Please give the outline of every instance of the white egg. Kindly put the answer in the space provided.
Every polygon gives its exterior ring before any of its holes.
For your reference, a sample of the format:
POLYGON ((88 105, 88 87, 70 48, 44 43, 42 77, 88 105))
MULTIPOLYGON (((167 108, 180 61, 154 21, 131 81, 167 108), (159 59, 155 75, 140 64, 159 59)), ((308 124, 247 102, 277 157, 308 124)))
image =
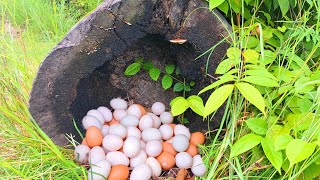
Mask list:
POLYGON ((91 167, 88 171, 88 180, 104 180, 108 177, 110 173, 111 167, 110 163, 106 160, 101 160, 103 161, 100 161, 91 167))
POLYGON ((139 106, 135 104, 132 104, 132 106, 131 104, 127 110, 127 112, 130 116, 131 115, 135 116, 140 119, 142 115, 142 114, 141 110, 139 106))
POLYGON ((139 138, 137 139, 141 139, 141 131, 136 127, 130 126, 128 127, 127 128, 127 137, 133 136, 139 138))
POLYGON ((84 128, 84 129, 88 129, 90 126, 94 126, 100 129, 102 128, 102 124, 101 123, 97 118, 93 116, 88 115, 86 116, 82 119, 82 124, 84 128))
POLYGON ((103 138, 103 140, 102 144, 105 149, 109 151, 116 151, 120 149, 123 145, 123 141, 121 137, 117 135, 109 135, 111 134, 107 135, 103 138))
POLYGON ((105 121, 103 116, 98 110, 94 109, 93 110, 89 110, 87 113, 87 115, 93 116, 97 118, 100 122, 102 124, 104 124, 105 121))
POLYGON ((116 109, 115 111, 114 109, 113 115, 114 119, 118 121, 120 121, 123 117, 127 115, 127 112, 124 110, 120 109, 116 109))
POLYGON ((152 176, 152 170, 150 166, 144 163, 145 164, 142 164, 138 166, 133 169, 130 176, 130 180, 149 180, 152 176))
POLYGON ((151 167, 152 171, 152 176, 159 177, 161 175, 162 169, 160 163, 153 157, 149 157, 148 159, 147 157, 146 164, 147 164, 151 167))
POLYGON ((139 123, 139 128, 142 132, 144 129, 151 128, 153 127, 153 121, 152 116, 148 115, 145 115, 141 117, 139 123))
POLYGON ((162 145, 161 141, 155 140, 151 140, 147 142, 145 148, 145 150, 148 156, 151 157, 155 157, 159 155, 162 151, 162 145))
POLYGON ((144 141, 140 140, 140 142, 141 150, 145 150, 145 147, 146 145, 144 141))
POLYGON ((135 116, 131 115, 127 115, 125 116, 120 120, 120 124, 121 124, 127 127, 132 126, 136 127, 136 125, 137 127, 139 123, 139 119, 135 116))
POLYGON ((147 153, 146 155, 145 151, 141 150, 139 154, 135 157, 130 159, 130 167, 134 168, 135 167, 139 166, 141 164, 145 163, 147 159, 147 153))
POLYGON ((103 135, 104 138, 106 135, 108 135, 109 130, 109 126, 107 125, 103 125, 101 131, 103 135))
POLYGON ((113 151, 115 152, 110 152, 105 156, 106 160, 110 162, 111 166, 122 164, 126 166, 130 165, 129 164, 129 158, 123 153, 119 151, 113 151))
POLYGON ((175 126, 174 129, 174 134, 176 135, 181 134, 185 135, 190 141, 191 134, 189 130, 190 129, 185 126, 180 124, 179 124, 175 126))
POLYGON ((121 137, 123 140, 127 135, 127 131, 126 127, 120 124, 114 124, 110 126, 109 129, 109 134, 117 135, 121 137))
POLYGON ((151 109, 153 113, 153 114, 158 115, 159 115, 165 111, 165 105, 163 103, 159 102, 156 102, 152 105, 151 109))
POLYGON ((138 137, 131 136, 130 137, 126 137, 128 138, 124 141, 123 150, 124 153, 127 157, 132 158, 138 155, 141 149, 140 139, 136 138, 138 137))
POLYGON ((202 177, 200 176, 203 176, 206 172, 206 166, 204 164, 200 155, 195 155, 193 158, 193 163, 191 169, 191 170, 194 175, 202 177))
POLYGON ((95 164, 100 161, 105 159, 105 153, 103 149, 101 148, 103 147, 97 146, 96 146, 92 148, 89 153, 89 163, 91 164, 95 164))
POLYGON ((147 113, 149 116, 150 114, 153 120, 153 128, 159 128, 161 124, 161 122, 160 117, 159 117, 152 113, 147 113))
POLYGON ((161 112, 160 118, 162 123, 165 124, 169 124, 173 122, 173 117, 171 113, 172 112, 163 112, 162 114, 161 112))
POLYGON ((168 140, 173 137, 173 130, 171 126, 167 124, 164 124, 160 126, 159 129, 160 132, 163 140, 168 140))
POLYGON ((148 128, 143 131, 142 132, 142 140, 145 142, 152 140, 161 140, 161 136, 162 137, 160 132, 159 129, 153 128, 148 128))
POLYGON ((123 109, 121 110, 126 110, 128 106, 127 102, 123 99, 119 98, 115 98, 110 101, 110 105, 114 110, 123 109))
POLYGON ((178 153, 175 157, 176 162, 176 166, 179 168, 184 168, 186 169, 191 168, 193 160, 192 156, 189 153, 185 152, 182 152, 178 153))
POLYGON ((88 162, 88 158, 90 150, 90 149, 87 145, 81 144, 75 147, 74 156, 76 161, 80 163, 84 163, 83 164, 88 162))
POLYGON ((113 118, 111 110, 106 107, 102 106, 96 109, 103 115, 105 122, 110 122, 112 119, 113 118))
POLYGON ((187 150, 187 149, 189 145, 189 140, 185 135, 179 134, 175 136, 174 136, 172 140, 172 145, 174 149, 178 152, 182 152, 186 150, 187 150))
POLYGON ((101 146, 105 153, 106 154, 109 152, 111 152, 105 148, 102 146, 101 146))

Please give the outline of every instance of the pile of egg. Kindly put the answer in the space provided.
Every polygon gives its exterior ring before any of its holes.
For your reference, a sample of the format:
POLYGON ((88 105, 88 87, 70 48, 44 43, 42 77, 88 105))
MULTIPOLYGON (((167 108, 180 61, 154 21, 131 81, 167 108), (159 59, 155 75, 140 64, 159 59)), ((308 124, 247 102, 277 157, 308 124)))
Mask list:
POLYGON ((205 137, 203 133, 199 132, 190 133, 189 129, 183 125, 179 124, 172 124, 173 120, 173 115, 169 112, 165 111, 165 105, 160 102, 154 103, 151 108, 151 112, 147 112, 145 108, 138 104, 133 104, 128 107, 128 102, 120 98, 114 98, 110 102, 113 112, 106 107, 101 107, 89 111, 82 121, 83 126, 86 130, 86 135, 81 144, 75 147, 75 160, 82 164, 89 164, 90 168, 88 171, 88 179, 95 180, 105 179, 112 180, 125 180, 129 178, 129 170, 132 170, 130 176, 130 180, 148 180, 152 177, 159 177, 163 170, 169 170, 175 166, 186 169, 191 168, 192 173, 197 176, 203 176, 206 172, 206 168, 198 151, 197 145, 205 143, 205 137))

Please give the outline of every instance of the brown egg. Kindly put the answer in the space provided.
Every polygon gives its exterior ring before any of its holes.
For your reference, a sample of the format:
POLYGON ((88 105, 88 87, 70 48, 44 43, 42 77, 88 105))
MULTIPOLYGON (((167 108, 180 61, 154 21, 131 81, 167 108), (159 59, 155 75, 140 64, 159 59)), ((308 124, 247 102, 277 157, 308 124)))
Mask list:
POLYGON ((162 152, 156 159, 158 160, 163 170, 168 170, 174 167, 175 163, 175 157, 171 154, 167 152, 162 152))
POLYGON ((191 134, 190 143, 191 143, 197 146, 200 144, 201 144, 201 145, 205 143, 205 135, 201 132, 195 132, 191 134))
POLYGON ((172 128, 173 130, 174 128, 174 127, 177 125, 172 123, 170 124, 169 124, 172 128))
POLYGON ((87 130, 86 134, 86 138, 85 136, 88 146, 92 148, 92 147, 96 146, 100 146, 102 143, 103 136, 101 132, 101 130, 94 126, 90 126, 87 130))
POLYGON ((171 143, 167 142, 162 142, 162 150, 163 152, 167 152, 173 155, 174 157, 177 153, 173 148, 171 143))
POLYGON ((122 164, 118 164, 120 165, 116 165, 112 166, 110 173, 108 177, 108 180, 127 180, 129 176, 129 168, 126 166, 122 164))
POLYGON ((110 125, 117 124, 121 123, 113 118, 110 122, 107 123, 107 125, 112 126, 110 125))
POLYGON ((141 112, 141 116, 148 114, 147 113, 146 109, 141 105, 140 104, 136 104, 139 108, 141 112))
POLYGON ((198 154, 198 150, 196 146, 191 143, 190 142, 188 149, 185 151, 192 156, 192 157, 198 154))
POLYGON ((86 140, 86 138, 83 139, 81 144, 88 145, 88 144, 86 140))

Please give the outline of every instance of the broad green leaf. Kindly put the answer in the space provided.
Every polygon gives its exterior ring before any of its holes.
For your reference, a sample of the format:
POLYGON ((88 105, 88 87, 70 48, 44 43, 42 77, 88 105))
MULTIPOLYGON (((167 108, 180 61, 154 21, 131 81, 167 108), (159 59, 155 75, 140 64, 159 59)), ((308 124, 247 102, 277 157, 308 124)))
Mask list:
POLYGON ((230 81, 234 81, 236 78, 236 76, 232 75, 223 75, 225 76, 221 76, 219 80, 218 80, 206 87, 201 90, 198 94, 198 95, 203 93, 216 87, 220 85, 230 81))
POLYGON ((172 64, 167 65, 165 66, 165 70, 168 74, 172 74, 174 72, 175 68, 176 67, 172 64))
POLYGON ((229 8, 229 3, 226 1, 225 1, 220 5, 218 7, 219 11, 220 10, 226 14, 228 14, 229 8))
POLYGON ((284 134, 277 136, 274 140, 274 144, 276 152, 277 151, 285 149, 288 143, 292 140, 293 140, 292 136, 288 134, 284 134))
POLYGON ((244 38, 242 42, 246 48, 254 48, 258 46, 259 45, 259 41, 256 37, 252 36, 247 36, 249 37, 245 39, 244 38))
POLYGON ((241 50, 239 48, 231 47, 227 49, 227 57, 232 60, 236 60, 238 61, 241 57, 241 50))
POLYGON ((269 87, 277 87, 280 85, 274 80, 266 77, 258 76, 247 76, 243 78, 242 77, 241 81, 249 82, 249 83, 262 86, 269 87))
POLYGON ((140 71, 141 65, 140 63, 133 63, 127 67, 124 73, 126 76, 130 76, 134 75, 140 71))
POLYGON ((246 64, 247 63, 257 64, 258 63, 259 55, 256 51, 251 49, 248 49, 243 52, 243 56, 245 60, 246 64))
POLYGON ((251 118, 245 121, 245 122, 249 128, 250 129, 254 132, 260 135, 265 135, 267 133, 268 129, 268 125, 266 121, 260 118, 251 118))
POLYGON ((210 0, 209 3, 209 10, 211 10, 217 7, 222 4, 225 0, 210 0))
POLYGON ((264 53, 264 57, 263 61, 261 57, 260 61, 266 65, 272 63, 276 58, 276 53, 272 52, 274 51, 269 50, 265 50, 264 53))
POLYGON ((311 108, 312 108, 313 104, 309 99, 303 98, 304 99, 299 99, 297 102, 297 104, 299 108, 299 110, 303 113, 310 112, 311 108))
POLYGON ((184 90, 187 92, 191 91, 191 88, 189 84, 185 84, 184 86, 184 90))
POLYGON ((235 13, 239 13, 241 9, 241 1, 239 0, 230 0, 229 3, 230 1, 230 5, 233 10, 235 13))
POLYGON ((318 177, 319 179, 320 173, 320 165, 315 164, 317 163, 313 163, 305 169, 300 175, 298 179, 300 179, 309 180, 314 179, 318 177))
POLYGON ((264 77, 275 80, 276 82, 277 80, 275 76, 274 76, 269 72, 265 69, 266 70, 260 69, 262 70, 247 70, 243 73, 244 75, 257 76, 264 77))
POLYGON ((301 77, 295 82, 294 87, 295 85, 295 91, 298 93, 304 93, 309 92, 313 90, 315 86, 309 82, 311 81, 309 77, 301 77))
POLYGON ((170 102, 171 108, 171 112, 173 116, 175 116, 179 115, 183 113, 189 108, 189 104, 187 100, 185 98, 181 97, 178 97, 174 99, 170 102))
POLYGON ((263 98, 260 92, 253 86, 247 83, 242 83, 240 82, 235 84, 238 89, 240 92, 244 97, 246 99, 252 104, 258 108, 264 115, 265 113, 265 103, 263 98))
POLYGON ((140 64, 145 60, 141 57, 138 58, 133 61, 136 63, 140 63, 140 64))
POLYGON ((224 74, 230 70, 231 68, 235 66, 235 62, 234 64, 235 61, 230 59, 226 59, 222 61, 221 61, 216 69, 215 74, 224 74))
POLYGON ((192 80, 189 84, 190 86, 194 86, 196 83, 193 81, 192 80))
POLYGON ((224 85, 215 90, 209 97, 205 105, 205 110, 204 117, 206 117, 210 114, 214 112, 216 110, 222 105, 232 92, 234 88, 234 85, 224 85))
POLYGON ((149 72, 149 76, 155 81, 157 81, 160 75, 160 69, 156 68, 151 68, 149 72))
POLYGON ((281 168, 283 161, 282 152, 280 151, 276 151, 273 143, 271 139, 267 138, 263 138, 261 141, 261 144, 264 152, 266 156, 271 163, 281 175, 281 168))
POLYGON ((308 113, 295 114, 291 114, 293 113, 288 114, 286 118, 285 119, 285 127, 289 128, 287 129, 292 129, 297 132, 300 131, 305 130, 309 128, 311 124, 314 120, 316 118, 314 113, 306 112, 308 113))
POLYGON ((205 109, 204 106, 203 101, 199 96, 193 95, 187 98, 187 99, 189 103, 190 108, 196 113, 201 116, 205 115, 204 114, 205 109))
POLYGON ((183 90, 184 89, 184 85, 181 83, 179 82, 175 84, 173 88, 174 92, 179 92, 183 90))
POLYGON ((173 83, 173 80, 170 76, 166 75, 162 78, 162 87, 165 89, 167 89, 171 87, 173 83))
POLYGON ((295 139, 291 141, 290 141, 287 146, 286 149, 286 155, 288 158, 290 162, 290 167, 291 167, 295 164, 304 160, 311 156, 315 149, 316 145, 312 143, 310 143, 300 139, 295 139))
POLYGON ((180 75, 181 73, 181 71, 179 67, 176 67, 175 73, 176 75, 180 75))
POLYGON ((289 5, 289 0, 278 0, 278 2, 280 9, 282 13, 282 16, 286 16, 284 15, 288 12, 290 4, 289 5))
POLYGON ((247 151, 251 149, 261 143, 262 137, 258 135, 250 133, 250 134, 245 135, 238 140, 231 148, 230 158, 234 157, 247 151))
POLYGON ((150 71, 154 66, 152 62, 151 61, 147 61, 143 63, 142 68, 147 71, 150 71))
POLYGON ((268 131, 266 137, 273 139, 273 140, 280 135, 288 134, 290 133, 290 129, 287 128, 283 126, 275 124, 276 125, 271 126, 268 131))

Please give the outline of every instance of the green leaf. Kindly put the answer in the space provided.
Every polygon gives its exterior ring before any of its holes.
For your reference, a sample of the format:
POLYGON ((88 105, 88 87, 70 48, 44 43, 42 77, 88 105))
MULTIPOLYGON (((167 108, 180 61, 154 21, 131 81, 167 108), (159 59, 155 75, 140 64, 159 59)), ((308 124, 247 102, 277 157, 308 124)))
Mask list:
POLYGON ((274 140, 274 144, 276 152, 277 151, 285 149, 288 143, 292 140, 293 140, 292 136, 288 134, 284 134, 277 136, 274 140))
POLYGON ((239 60, 241 57, 241 50, 239 48, 231 47, 227 49, 227 57, 230 59, 235 60, 235 59, 239 60))
POLYGON ((258 135, 250 133, 250 134, 245 135, 238 140, 231 148, 230 158, 234 157, 247 151, 251 149, 261 143, 262 137, 258 135))
POLYGON ((258 46, 259 45, 259 41, 256 37, 252 36, 247 36, 249 37, 245 39, 245 37, 242 41, 242 42, 246 48, 254 48, 258 46))
POLYGON ((198 94, 198 95, 203 93, 216 87, 220 85, 230 81, 234 81, 236 78, 236 76, 232 75, 225 75, 221 76, 219 80, 218 80, 206 87, 201 90, 198 94))
POLYGON ((222 105, 232 92, 234 88, 234 85, 225 85, 220 87, 211 94, 208 99, 205 105, 205 110, 204 117, 206 117, 210 114, 216 110, 222 105))
POLYGON ((144 62, 142 66, 143 69, 147 71, 149 71, 154 67, 153 63, 149 60, 149 61, 144 62))
POLYGON ((220 5, 218 7, 219 11, 220 10, 226 14, 228 14, 229 9, 229 5, 227 1, 225 1, 220 5))
POLYGON ((177 75, 180 75, 181 73, 181 71, 179 67, 177 67, 175 71, 176 76, 177 75))
POLYGON ((189 84, 190 86, 194 86, 196 83, 193 81, 192 80, 189 84))
POLYGON ((217 7, 222 4, 225 0, 210 0, 209 3, 209 10, 211 10, 217 7))
POLYGON ((185 84, 184 86, 184 90, 187 92, 191 91, 191 88, 189 84, 185 84))
POLYGON ((280 151, 276 151, 273 143, 271 139, 267 138, 263 138, 261 141, 261 144, 264 152, 266 156, 271 163, 278 171, 281 175, 281 168, 283 161, 282 152, 280 151))
POLYGON ((249 83, 262 86, 269 87, 277 87, 280 85, 275 80, 260 76, 247 76, 243 78, 242 77, 241 81, 249 82, 249 83))
POLYGON ((276 125, 271 126, 268 131, 266 137, 268 137, 274 140, 277 136, 285 134, 289 134, 290 133, 290 129, 287 128, 283 126, 275 124, 276 125))
POLYGON ((288 114, 286 118, 285 119, 285 127, 289 128, 287 129, 292 129, 297 132, 300 131, 309 129, 311 124, 314 120, 316 118, 314 113, 308 112, 307 113, 295 114, 291 114, 293 113, 288 114))
POLYGON ((141 65, 140 63, 133 63, 127 67, 124 73, 126 76, 130 76, 134 75, 140 71, 141 65))
POLYGON ((174 72, 175 68, 176 67, 172 64, 167 65, 165 66, 165 70, 168 74, 172 74, 174 72))
POLYGON ((172 86, 173 82, 173 80, 170 76, 166 75, 162 78, 162 86, 165 90, 170 88, 172 86))
POLYGON ((245 60, 246 63, 251 63, 256 64, 258 63, 259 55, 256 51, 251 49, 248 49, 243 52, 243 56, 245 60))
POLYGON ((187 100, 184 98, 180 96, 178 97, 177 97, 170 102, 171 108, 171 112, 173 116, 175 116, 179 115, 183 113, 189 108, 189 104, 187 100))
POLYGON ((140 63, 140 64, 145 60, 141 57, 138 58, 133 61, 136 63, 140 63))
POLYGON ((245 98, 246 99, 255 106, 264 114, 265 114, 265 103, 263 98, 260 92, 253 86, 247 83, 242 83, 240 82, 235 84, 238 89, 240 92, 245 98))
POLYGON ((284 15, 288 12, 290 4, 289 5, 289 0, 278 0, 279 6, 282 13, 282 16, 286 16, 284 15))
POLYGON ((276 53, 275 53, 270 50, 265 50, 264 53, 264 57, 263 61, 261 58, 260 61, 266 65, 272 63, 276 58, 276 53))
POLYGON ((286 155, 288 158, 290 162, 290 167, 291 167, 295 164, 304 160, 311 156, 315 149, 316 145, 312 143, 310 143, 300 139, 295 139, 291 141, 290 141, 287 146, 286 149, 286 155))
POLYGON ((184 89, 184 85, 181 83, 179 82, 175 84, 173 89, 175 93, 176 92, 179 92, 183 90, 184 89))
POLYGON ((248 128, 252 130, 254 132, 260 135, 265 135, 267 133, 268 129, 268 125, 266 121, 260 118, 251 118, 245 121, 246 125, 247 123, 248 128))
POLYGON ((302 99, 298 99, 297 104, 299 108, 299 110, 303 113, 310 112, 311 108, 312 108, 313 104, 309 99, 304 98, 302 99))
POLYGON ((149 72, 149 76, 155 81, 157 81, 160 75, 160 69, 156 68, 151 68, 149 72))
POLYGON ((258 70, 247 70, 242 74, 246 75, 257 76, 269 78, 274 80, 277 81, 276 77, 274 76, 265 69, 260 69, 258 70))
POLYGON ((314 179, 318 177, 319 180, 320 172, 320 165, 315 164, 317 163, 313 163, 305 169, 300 175, 299 178, 296 179, 300 179, 309 180, 314 179))
POLYGON ((188 96, 187 100, 189 103, 190 108, 196 113, 201 116, 203 116, 205 111, 205 110, 204 106, 203 101, 199 96, 193 95, 189 97, 188 96))
POLYGON ((235 66, 235 62, 234 64, 235 61, 230 59, 226 59, 222 61, 221 61, 216 69, 215 74, 224 74, 230 70, 231 68, 235 66))
POLYGON ((241 9, 241 4, 240 0, 230 0, 230 5, 233 10, 235 13, 239 13, 241 9))

